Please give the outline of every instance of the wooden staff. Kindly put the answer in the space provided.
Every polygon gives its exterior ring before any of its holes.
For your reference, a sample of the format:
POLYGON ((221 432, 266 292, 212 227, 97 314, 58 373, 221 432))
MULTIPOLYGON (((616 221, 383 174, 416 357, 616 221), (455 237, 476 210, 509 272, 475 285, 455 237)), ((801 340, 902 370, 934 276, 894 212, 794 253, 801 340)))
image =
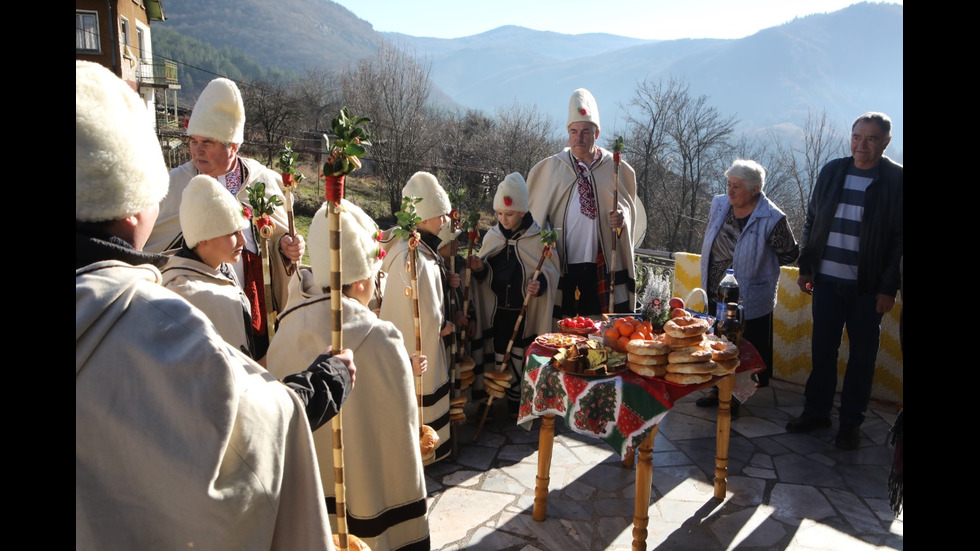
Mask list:
MULTIPOLYGON (((618 239, 622 232, 621 226, 614 231, 612 236, 611 257, 609 267, 609 292, 608 313, 615 313, 615 299, 614 295, 616 266, 617 246, 618 239)), ((619 135, 614 142, 613 147, 614 173, 613 211, 618 208, 619 177, 619 171, 624 141, 623 137, 619 135)))
MULTIPOLYGON (((498 373, 503 372, 507 368, 510 358, 512 348, 516 339, 528 305, 531 295, 525 292, 524 300, 515 324, 513 332, 507 346, 500 366, 497 370, 498 373)), ((550 258, 556 237, 556 233, 551 231, 541 231, 541 239, 544 246, 531 280, 537 280, 540 275, 543 264, 547 258, 550 258)), ((487 418, 489 410, 494 398, 493 395, 488 395, 487 404, 480 422, 474 436, 474 443, 478 439, 487 418)))
POLYGON ((259 234, 262 239, 263 257, 262 263, 264 272, 264 282, 263 287, 265 299, 265 304, 267 320, 267 334, 270 342, 274 335, 277 313, 273 307, 273 298, 271 276, 271 270, 270 241, 275 223, 267 217, 265 217, 270 223, 259 228, 259 234))
POLYGON ((266 318, 267 326, 267 334, 269 341, 273 337, 276 320, 276 312, 273 305, 272 284, 272 268, 269 242, 274 232, 275 223, 271 216, 276 206, 282 206, 282 200, 276 195, 266 196, 266 183, 260 181, 246 187, 253 223, 262 242, 256 245, 261 246, 260 256, 263 274, 263 287, 265 302, 264 307, 266 311, 259 313, 266 318))
MULTIPOLYGON (((292 192, 303 178, 303 175, 295 172, 294 166, 295 158, 291 147, 293 142, 287 141, 284 145, 284 149, 280 151, 278 164, 280 169, 288 221, 288 233, 291 238, 295 239, 295 227, 292 192), (294 180, 294 173, 296 177, 294 180)), ((286 275, 291 276, 296 269, 298 262, 290 262, 285 268, 286 275)))
MULTIPOLYGON (((294 241, 296 234, 295 227, 292 192, 295 185, 291 174, 282 173, 283 189, 285 197, 285 203, 288 221, 288 234, 294 241)), ((291 276, 295 271, 299 261, 291 261, 285 268, 286 275, 291 276)))
MULTIPOLYGON (((342 329, 343 321, 342 290, 341 222, 340 218, 342 210, 341 202, 345 175, 334 177, 326 176, 325 191, 327 201, 332 203, 327 212, 329 223, 329 243, 331 264, 330 283, 331 296, 332 348, 335 353, 339 353, 343 348, 343 336, 342 329)), ((342 551, 348 550, 348 531, 346 513, 346 498, 344 472, 342 409, 331 420, 333 451, 335 496, 339 546, 342 551)))
MULTIPOLYGON (((472 271, 469 265, 468 259, 473 253, 473 249, 479 235, 478 231, 479 213, 477 210, 467 217, 465 228, 467 231, 467 259, 464 279, 463 294, 463 313, 468 312, 469 300, 469 291, 472 275, 472 271)), ((467 325, 465 325, 461 328, 460 335, 460 341, 465 343, 467 325)), ((460 347, 458 360, 462 360, 462 349, 460 347)))
MULTIPOLYGON (((452 352, 450 356, 451 394, 454 399, 462 395, 461 382, 462 343, 455 330, 452 333, 452 352)), ((456 230, 459 228, 461 216, 459 210, 453 209, 450 214, 450 234, 452 238, 449 244, 449 269, 450 277, 456 274, 456 256, 458 245, 455 234, 456 230)), ((450 420, 450 427, 451 451, 453 461, 458 457, 458 434, 457 426, 460 422, 450 420)), ((449 293, 450 303, 449 311, 451 320, 456 320, 456 293, 451 288, 449 293)))

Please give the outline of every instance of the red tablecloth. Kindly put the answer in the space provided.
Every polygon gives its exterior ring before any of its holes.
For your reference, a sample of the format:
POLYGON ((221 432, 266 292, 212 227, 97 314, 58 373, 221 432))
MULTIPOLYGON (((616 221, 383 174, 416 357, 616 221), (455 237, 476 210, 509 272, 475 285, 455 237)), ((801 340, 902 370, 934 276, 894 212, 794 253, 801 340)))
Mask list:
MULTIPOLYGON (((529 428, 534 417, 550 414, 563 417, 570 428, 576 432, 601 438, 622 455, 634 450, 672 407, 677 400, 694 391, 714 385, 720 378, 716 377, 705 383, 694 385, 675 385, 661 378, 646 378, 629 371, 610 377, 585 377, 560 371, 549 365, 554 350, 533 342, 528 351, 523 379, 518 424, 529 428)), ((751 374, 762 370, 764 365, 756 349, 748 341, 742 340, 740 347, 740 364, 736 371, 736 388, 734 395, 743 401, 755 391, 755 383, 751 381, 751 374)))

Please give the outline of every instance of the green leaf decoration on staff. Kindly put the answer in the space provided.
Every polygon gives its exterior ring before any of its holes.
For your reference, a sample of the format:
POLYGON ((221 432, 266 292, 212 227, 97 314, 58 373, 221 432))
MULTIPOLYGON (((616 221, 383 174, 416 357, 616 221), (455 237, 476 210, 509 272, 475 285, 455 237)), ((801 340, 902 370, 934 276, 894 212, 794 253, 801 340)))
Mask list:
POLYGON ((278 165, 281 174, 296 174, 295 167, 295 155, 292 149, 292 141, 286 141, 284 147, 279 153, 278 165))
POLYGON ((366 117, 357 117, 350 115, 348 108, 344 107, 332 121, 332 131, 336 137, 332 144, 328 136, 324 134, 324 138, 329 147, 329 156, 324 165, 323 174, 329 177, 345 176, 362 166, 360 159, 367 153, 367 147, 371 146, 370 137, 364 125, 372 121, 366 117))
POLYGON ((250 205, 253 213, 253 217, 258 218, 269 216, 273 213, 276 207, 284 205, 282 199, 276 195, 267 196, 265 192, 266 188, 266 184, 260 181, 246 188, 250 205))
POLYGON ((393 230, 393 235, 406 241, 410 241, 414 238, 418 240, 419 236, 417 229, 417 225, 423 220, 418 216, 415 205, 420 202, 422 198, 416 197, 404 197, 402 200, 402 209, 395 213, 397 226, 393 230))

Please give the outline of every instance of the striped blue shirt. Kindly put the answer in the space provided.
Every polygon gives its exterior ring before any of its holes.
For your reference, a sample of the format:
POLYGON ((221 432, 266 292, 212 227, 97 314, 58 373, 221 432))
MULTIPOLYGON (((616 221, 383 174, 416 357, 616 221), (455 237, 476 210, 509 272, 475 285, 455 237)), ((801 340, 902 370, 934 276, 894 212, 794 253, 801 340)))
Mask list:
POLYGON ((847 174, 828 237, 828 241, 819 266, 819 274, 825 278, 847 284, 856 284, 858 271, 858 254, 866 191, 869 185, 877 175, 877 169, 863 170, 852 166, 847 174))

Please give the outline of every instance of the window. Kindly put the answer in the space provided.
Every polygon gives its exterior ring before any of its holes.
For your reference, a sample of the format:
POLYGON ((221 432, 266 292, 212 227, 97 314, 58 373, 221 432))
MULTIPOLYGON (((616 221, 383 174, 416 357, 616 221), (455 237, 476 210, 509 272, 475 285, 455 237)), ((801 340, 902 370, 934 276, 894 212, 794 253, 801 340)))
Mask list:
POLYGON ((121 49, 125 50, 125 47, 131 45, 130 26, 129 21, 124 17, 120 17, 120 38, 123 48, 121 49))
POLYGON ((101 52, 100 43, 100 35, 98 17, 98 13, 89 11, 76 11, 76 51, 95 53, 101 52))
POLYGON ((148 59, 149 53, 147 50, 145 37, 143 29, 137 24, 136 32, 137 36, 137 49, 138 47, 137 55, 139 59, 144 61, 148 59))

